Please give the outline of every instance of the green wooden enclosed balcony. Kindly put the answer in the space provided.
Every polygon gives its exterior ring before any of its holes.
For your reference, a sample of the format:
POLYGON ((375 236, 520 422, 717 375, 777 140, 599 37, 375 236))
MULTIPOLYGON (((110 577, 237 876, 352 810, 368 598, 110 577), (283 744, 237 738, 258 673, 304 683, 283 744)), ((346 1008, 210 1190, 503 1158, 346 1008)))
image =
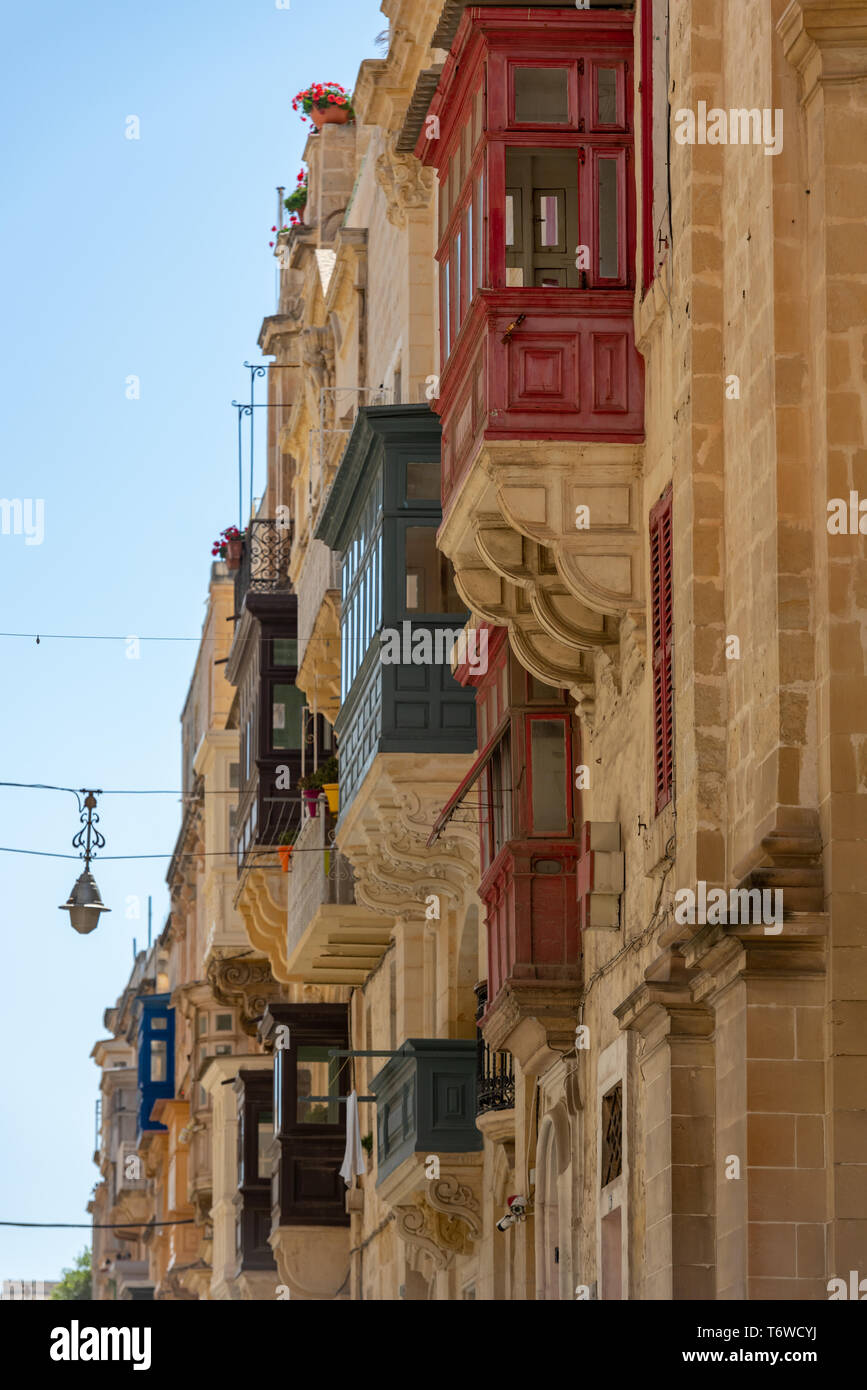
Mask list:
POLYGON ((455 1154, 477 1152, 483 1148, 483 1137, 475 1123, 477 1108, 477 1042, 470 1040, 434 1039, 408 1039, 371 1082, 371 1090, 376 1097, 377 1125, 377 1186, 406 1159, 417 1153, 455 1154))

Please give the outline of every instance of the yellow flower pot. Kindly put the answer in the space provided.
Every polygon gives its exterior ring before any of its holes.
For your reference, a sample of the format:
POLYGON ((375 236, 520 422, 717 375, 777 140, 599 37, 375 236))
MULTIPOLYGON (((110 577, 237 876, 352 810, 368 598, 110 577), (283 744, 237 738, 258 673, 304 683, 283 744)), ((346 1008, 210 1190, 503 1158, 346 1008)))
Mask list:
POLYGON ((327 799, 329 811, 334 815, 338 814, 339 806, 339 783, 323 784, 322 790, 325 794, 327 799))

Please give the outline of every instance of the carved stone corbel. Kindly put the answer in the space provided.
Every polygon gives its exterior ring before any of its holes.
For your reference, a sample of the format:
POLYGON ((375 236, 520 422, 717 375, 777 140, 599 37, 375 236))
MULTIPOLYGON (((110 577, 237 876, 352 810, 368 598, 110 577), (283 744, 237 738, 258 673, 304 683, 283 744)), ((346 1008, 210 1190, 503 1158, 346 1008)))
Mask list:
POLYGON ((364 797, 357 796, 351 812, 339 830, 339 846, 351 861, 356 875, 356 900, 366 908, 393 917, 425 918, 426 900, 432 896, 458 907, 473 893, 478 882, 478 841, 473 826, 450 825, 448 834, 431 847, 427 842, 440 811, 472 762, 470 756, 450 755, 438 762, 434 782, 428 762, 398 754, 384 754, 377 761, 378 778, 366 786, 364 797))
POLYGON ((222 958, 212 957, 207 966, 207 978, 215 1000, 227 1007, 238 1008, 241 1028, 247 1036, 256 1037, 258 1024, 268 1004, 282 1000, 283 990, 273 977, 267 959, 228 956, 222 958))
POLYGON ((524 667, 544 681, 570 690, 584 718, 591 718, 599 680, 630 685, 642 677, 645 657, 642 507, 642 447, 609 443, 561 444, 547 440, 513 441, 485 440, 450 504, 439 534, 440 547, 454 565, 456 586, 474 614, 507 628, 512 647, 524 667))
POLYGON ((437 1269, 446 1270, 451 1266, 456 1257, 473 1253, 473 1243, 463 1216, 432 1207, 425 1198, 424 1193, 415 1193, 410 1202, 395 1208, 397 1233, 403 1241, 428 1255, 437 1269))
POLYGON ((433 1209, 451 1218, 464 1222, 469 1229, 471 1238, 478 1238, 483 1232, 481 1206, 471 1187, 452 1174, 446 1174, 437 1179, 430 1179, 427 1188, 427 1201, 433 1209))
POLYGON ((378 156, 375 165, 375 176, 385 195, 387 203, 386 214, 390 223, 399 228, 405 227, 408 210, 427 208, 430 204, 433 191, 433 171, 421 165, 414 155, 397 152, 394 146, 395 137, 391 135, 383 153, 378 156))

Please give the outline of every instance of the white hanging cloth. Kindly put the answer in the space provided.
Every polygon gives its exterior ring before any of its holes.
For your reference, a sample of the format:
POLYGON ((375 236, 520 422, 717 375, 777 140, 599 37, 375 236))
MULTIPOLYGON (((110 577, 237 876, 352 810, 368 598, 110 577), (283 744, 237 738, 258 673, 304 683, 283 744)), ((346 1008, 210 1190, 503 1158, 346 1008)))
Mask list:
POLYGON ((366 1166, 364 1150, 361 1142, 358 1092, 354 1088, 348 1097, 346 1109, 346 1147, 343 1163, 339 1173, 344 1179, 347 1187, 354 1186, 355 1176, 366 1173, 366 1166))

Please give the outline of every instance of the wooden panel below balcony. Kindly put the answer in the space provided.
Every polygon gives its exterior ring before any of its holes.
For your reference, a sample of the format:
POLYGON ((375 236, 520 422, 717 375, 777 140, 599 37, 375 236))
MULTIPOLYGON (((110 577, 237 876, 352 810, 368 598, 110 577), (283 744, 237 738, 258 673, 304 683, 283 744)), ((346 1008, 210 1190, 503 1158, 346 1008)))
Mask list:
POLYGON ((533 841, 510 841, 487 872, 478 890, 487 907, 489 1009, 507 980, 517 979, 553 983, 563 982, 572 989, 581 978, 581 956, 576 887, 576 869, 580 848, 576 843, 533 841))
POLYGON ((514 438, 635 443, 643 440, 644 394, 643 361, 635 346, 632 291, 516 289, 477 292, 441 381, 439 407, 443 428, 443 511, 482 441, 514 438))

